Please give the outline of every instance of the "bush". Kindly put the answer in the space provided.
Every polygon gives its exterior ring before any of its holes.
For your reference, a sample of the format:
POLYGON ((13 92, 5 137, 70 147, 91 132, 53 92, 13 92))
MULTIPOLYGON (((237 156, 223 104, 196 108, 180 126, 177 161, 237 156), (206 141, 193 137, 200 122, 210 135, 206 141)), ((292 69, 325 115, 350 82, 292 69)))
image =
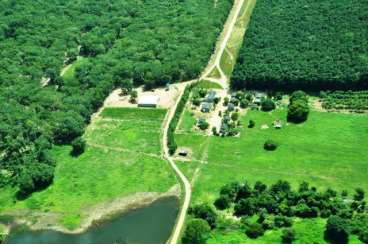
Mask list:
POLYGON ((288 109, 287 120, 290 122, 297 123, 301 123, 306 121, 308 117, 309 113, 309 109, 308 104, 299 100, 297 100, 289 105, 288 109))
POLYGON ((328 220, 326 225, 326 229, 324 234, 325 240, 326 240, 333 244, 343 244, 348 243, 349 235, 349 226, 346 220, 343 219, 337 216, 331 216, 328 220))
POLYGON ((212 127, 212 134, 216 136, 218 135, 218 132, 216 127, 212 127))
POLYGON ((267 140, 264 145, 264 149, 268 151, 272 151, 276 150, 278 145, 277 144, 275 141, 271 140, 267 140))
POLYGON ((229 196, 225 195, 221 195, 218 199, 215 200, 214 204, 217 209, 222 210, 226 209, 230 207, 231 199, 230 200, 229 196))
POLYGON ((209 124, 206 120, 202 119, 201 119, 199 120, 198 121, 198 127, 202 130, 207 130, 209 126, 209 124))
POLYGON ((182 242, 185 244, 205 244, 209 236, 211 230, 210 227, 206 221, 202 219, 191 219, 193 220, 189 220, 183 235, 182 242))
POLYGON ((249 105, 249 103, 247 99, 242 99, 240 102, 240 107, 244 109, 248 107, 249 105))
POLYGON ((71 142, 72 148, 71 155, 76 157, 84 153, 86 146, 86 142, 82 139, 84 138, 79 137, 75 139, 71 142))
POLYGON ((365 194, 364 190, 361 188, 356 188, 355 191, 356 193, 354 195, 354 200, 356 201, 360 201, 364 200, 365 194))
POLYGON ((262 225, 258 223, 254 223, 250 225, 249 225, 246 230, 246 235, 250 238, 254 239, 258 237, 263 235, 265 231, 262 226, 262 225))
POLYGON ((309 113, 308 98, 306 94, 302 91, 296 91, 290 96, 290 100, 288 108, 287 120, 290 122, 297 123, 301 123, 307 120, 309 113))
POLYGON ((249 120, 248 128, 254 128, 255 124, 254 120, 249 120))
POLYGON ((207 222, 211 228, 212 229, 216 227, 217 218, 217 214, 216 213, 209 205, 205 204, 200 204, 202 205, 193 206, 195 207, 190 208, 188 212, 197 218, 203 219, 207 221, 207 222))
POLYGON ((295 231, 293 229, 289 228, 282 230, 282 242, 286 244, 290 244, 294 241, 296 240, 295 231))
POLYGON ((130 97, 129 102, 131 103, 135 103, 137 102, 138 94, 136 90, 132 90, 130 93, 130 97))
POLYGON ((235 112, 231 114, 231 118, 233 121, 237 121, 239 118, 239 113, 235 112))
POLYGON ((276 228, 277 227, 291 227, 292 225, 292 220, 289 218, 285 216, 276 216, 274 220, 276 228))
POLYGON ((229 102, 230 101, 228 97, 226 97, 225 96, 224 101, 223 105, 225 106, 228 106, 229 102))
POLYGON ((276 107, 276 106, 272 99, 264 99, 261 103, 261 107, 262 111, 266 111, 266 112, 274 110, 276 107))

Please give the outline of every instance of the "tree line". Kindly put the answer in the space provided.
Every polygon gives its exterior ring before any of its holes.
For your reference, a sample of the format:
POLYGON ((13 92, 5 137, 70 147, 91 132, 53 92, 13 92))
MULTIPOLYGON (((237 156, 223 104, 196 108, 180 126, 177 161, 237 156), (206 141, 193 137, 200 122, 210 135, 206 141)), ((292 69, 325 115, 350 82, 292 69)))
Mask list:
POLYGON ((283 90, 291 91, 300 89, 307 91, 334 90, 355 90, 368 89, 368 38, 368 31, 366 27, 368 6, 364 0, 347 0, 333 1, 329 0, 313 1, 302 0, 298 1, 262 0, 257 3, 249 29, 246 34, 245 42, 240 52, 232 79, 232 86, 239 89, 241 88, 283 90))
POLYGON ((0 168, 7 170, 0 174, 0 186, 11 184, 19 185, 21 195, 26 195, 36 190, 46 187, 52 182, 55 163, 49 152, 54 144, 68 144, 83 134, 85 124, 89 122, 91 114, 101 106, 105 97, 116 87, 131 88, 135 85, 145 85, 149 88, 196 77, 211 55, 217 37, 232 5, 232 0, 220 0, 215 8, 212 0, 172 0, 166 1, 152 0, 148 1, 120 0, 103 1, 93 0, 72 1, 66 0, 33 1, 29 0, 8 0, 0 2, 0 92, 0 168), (88 59, 78 67, 72 79, 64 79, 59 75, 62 67, 75 61, 79 55, 88 59), (48 81, 45 87, 41 83, 42 78, 48 81))
POLYGON ((212 230, 224 231, 237 229, 244 232, 244 234, 253 239, 260 237, 268 230, 283 228, 281 239, 283 243, 292 243, 298 238, 292 226, 296 218, 302 219, 309 218, 324 218, 328 220, 324 231, 324 239, 330 243, 337 243, 341 244, 348 243, 350 234, 355 234, 364 243, 368 243, 368 210, 366 205, 364 189, 356 188, 354 194, 350 196, 347 191, 338 192, 330 188, 324 191, 320 191, 315 187, 311 186, 306 182, 302 182, 296 190, 292 189, 290 183, 286 181, 280 180, 269 186, 258 180, 252 187, 247 181, 239 182, 235 181, 225 185, 220 189, 219 196, 214 202, 215 208, 207 204, 201 204, 191 207, 189 211, 190 217, 183 239, 183 243, 205 243, 209 237, 212 230), (225 221, 229 212, 240 219, 236 225, 231 221, 225 221))

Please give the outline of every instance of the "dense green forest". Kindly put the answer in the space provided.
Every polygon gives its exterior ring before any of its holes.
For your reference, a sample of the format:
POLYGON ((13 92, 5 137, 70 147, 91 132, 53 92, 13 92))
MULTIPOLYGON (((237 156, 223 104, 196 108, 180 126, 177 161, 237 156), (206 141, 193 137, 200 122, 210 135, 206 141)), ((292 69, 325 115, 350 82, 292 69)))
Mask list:
POLYGON ((212 53, 216 40, 233 2, 232 0, 219 0, 215 6, 213 0, 110 0, 106 1, 92 0, 73 1, 69 0, 5 0, 0 2, 0 105, 0 187, 9 184, 19 184, 21 197, 47 186, 52 182, 55 163, 49 153, 53 145, 69 143, 83 134, 85 124, 89 122, 91 114, 101 106, 104 99, 113 88, 144 84, 148 87, 194 78, 198 75, 212 53), (85 56, 87 61, 77 68, 75 79, 64 79, 59 75, 62 68, 76 60, 77 56, 85 56), (40 80, 49 80, 45 87, 40 80))
POLYGON ((368 5, 366 0, 343 0, 333 1, 329 0, 315 1, 300 0, 296 1, 268 0, 261 0, 257 2, 250 26, 245 38, 245 42, 238 59, 232 79, 232 87, 240 88, 286 90, 295 90, 300 89, 312 91, 327 90, 368 89, 368 5))

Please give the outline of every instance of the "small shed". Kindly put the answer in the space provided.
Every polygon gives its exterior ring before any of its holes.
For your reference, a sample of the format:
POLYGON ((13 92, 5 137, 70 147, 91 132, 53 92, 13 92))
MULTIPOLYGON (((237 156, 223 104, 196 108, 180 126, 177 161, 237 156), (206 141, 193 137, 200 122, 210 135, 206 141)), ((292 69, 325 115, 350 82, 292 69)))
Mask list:
POLYGON ((282 124, 281 120, 276 120, 276 122, 275 120, 273 124, 275 129, 281 129, 282 128, 282 124))
POLYGON ((147 107, 156 108, 158 106, 159 98, 156 96, 143 96, 138 99, 138 107, 147 107))
POLYGON ((266 98, 266 94, 265 93, 257 92, 255 95, 254 103, 257 104, 261 104, 262 100, 266 98))
POLYGON ((178 156, 187 157, 188 155, 188 151, 183 149, 184 150, 180 150, 178 154, 180 155, 178 156))
POLYGON ((212 109, 212 105, 213 107, 212 103, 207 102, 203 102, 201 105, 201 112, 205 113, 209 113, 212 109))

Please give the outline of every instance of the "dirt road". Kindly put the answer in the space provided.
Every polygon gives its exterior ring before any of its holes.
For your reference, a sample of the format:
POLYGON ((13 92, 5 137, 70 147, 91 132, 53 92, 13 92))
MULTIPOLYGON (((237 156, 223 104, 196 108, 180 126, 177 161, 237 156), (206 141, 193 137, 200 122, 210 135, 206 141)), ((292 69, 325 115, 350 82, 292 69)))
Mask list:
MULTIPOLYGON (((171 107, 167 116, 164 127, 163 136, 162 142, 164 151, 164 157, 170 164, 182 182, 184 187, 185 193, 183 204, 180 211, 178 219, 169 243, 172 244, 177 244, 179 240, 181 232, 185 223, 185 219, 190 203, 192 190, 190 182, 177 166, 172 158, 169 153, 169 150, 167 146, 167 138, 170 121, 172 120, 178 104, 182 96, 184 91, 184 87, 181 87, 180 94, 176 101, 175 106, 171 107)), ((220 40, 212 57, 199 80, 206 78, 210 74, 213 69, 217 67, 221 75, 221 79, 214 79, 213 81, 220 84, 224 89, 228 90, 228 79, 222 70, 220 66, 220 61, 231 35, 242 7, 244 3, 244 0, 236 0, 229 16, 229 18, 225 24, 224 32, 226 32, 220 40)))

